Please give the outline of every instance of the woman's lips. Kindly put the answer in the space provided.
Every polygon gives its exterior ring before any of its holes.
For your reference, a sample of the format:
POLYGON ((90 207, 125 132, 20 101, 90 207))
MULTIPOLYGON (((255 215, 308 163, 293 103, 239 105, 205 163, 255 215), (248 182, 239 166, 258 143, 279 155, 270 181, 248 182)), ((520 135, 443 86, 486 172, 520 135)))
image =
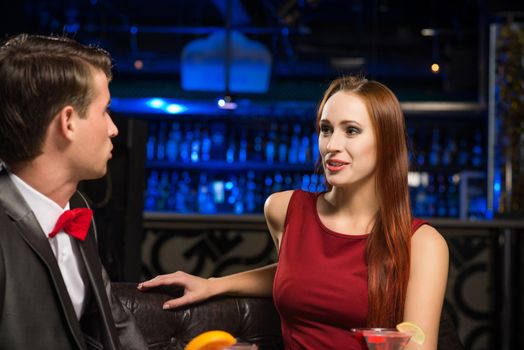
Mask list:
POLYGON ((346 162, 336 159, 330 159, 325 162, 326 166, 326 170, 327 169, 332 172, 334 172, 342 170, 345 166, 349 164, 350 163, 346 162))

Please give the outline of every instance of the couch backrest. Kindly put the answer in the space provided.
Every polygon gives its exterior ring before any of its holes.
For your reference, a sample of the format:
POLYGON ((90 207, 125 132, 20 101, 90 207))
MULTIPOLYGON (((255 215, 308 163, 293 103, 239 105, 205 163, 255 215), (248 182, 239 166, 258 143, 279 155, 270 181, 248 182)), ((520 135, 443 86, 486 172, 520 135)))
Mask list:
MULTIPOLYGON (((224 297, 211 299, 201 303, 168 311, 161 310, 164 302, 182 294, 182 290, 175 288, 161 288, 147 292, 137 291, 136 284, 126 283, 112 283, 113 292, 123 305, 132 311, 142 332, 151 350, 183 350, 185 346, 192 338, 201 333, 210 330, 218 329, 227 331, 242 341, 257 344, 260 350, 283 350, 280 324, 280 320, 271 298, 224 297)), ((448 310, 444 308, 441 315, 438 350, 464 350, 463 346, 458 336, 456 328, 448 310)))
POLYGON ((143 334, 151 350, 182 350, 191 339, 202 332, 215 329, 225 330, 241 340, 258 345, 260 350, 283 350, 280 326, 280 320, 271 298, 253 298, 225 297, 208 300, 202 303, 167 311, 162 310, 162 304, 167 300, 182 294, 180 289, 161 288, 150 292, 141 292, 136 289, 136 284, 124 283, 112 283, 113 292, 123 305, 132 311, 143 334))

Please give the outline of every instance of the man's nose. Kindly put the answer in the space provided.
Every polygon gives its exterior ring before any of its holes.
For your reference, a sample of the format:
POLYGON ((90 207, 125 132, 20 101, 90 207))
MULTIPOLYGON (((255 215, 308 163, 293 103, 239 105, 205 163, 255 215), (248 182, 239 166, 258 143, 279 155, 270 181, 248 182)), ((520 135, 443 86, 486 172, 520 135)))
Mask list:
POLYGON ((118 129, 116 125, 114 123, 111 117, 109 115, 108 120, 108 133, 111 138, 116 137, 118 134, 118 129))

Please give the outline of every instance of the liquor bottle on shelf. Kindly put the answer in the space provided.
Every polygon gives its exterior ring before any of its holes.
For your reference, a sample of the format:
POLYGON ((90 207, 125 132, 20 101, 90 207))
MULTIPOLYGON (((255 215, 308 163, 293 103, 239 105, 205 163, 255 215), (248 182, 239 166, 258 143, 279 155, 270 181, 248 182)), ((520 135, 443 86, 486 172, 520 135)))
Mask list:
POLYGON ((459 217, 460 211, 460 206, 459 195, 457 186, 458 182, 458 178, 457 180, 454 179, 458 176, 454 175, 448 175, 447 187, 447 191, 448 205, 447 203, 449 217, 455 218, 459 217))
POLYGON ((156 170, 152 170, 149 175, 147 181, 145 193, 144 208, 147 211, 152 211, 156 210, 156 204, 158 193, 158 173, 156 170))
POLYGON ((201 153, 201 157, 202 161, 206 162, 211 160, 211 155, 212 141, 208 131, 205 127, 202 132, 201 153))
POLYGON ((172 171, 170 174, 169 188, 168 193, 167 203, 167 207, 166 209, 170 212, 172 212, 176 210, 177 200, 177 185, 179 181, 179 175, 177 171, 172 171))
POLYGON ((241 133, 238 156, 238 161, 243 163, 247 161, 248 157, 248 145, 247 134, 245 130, 244 129, 241 133))
POLYGON ((307 130, 302 133, 299 149, 298 159, 299 163, 304 164, 309 163, 311 160, 310 147, 310 138, 308 134, 307 130))
POLYGON ((166 159, 166 154, 165 150, 166 144, 167 122, 163 121, 159 123, 158 134, 158 139, 156 150, 156 155, 155 159, 162 161, 166 159))
POLYGON ((245 178, 243 175, 239 175, 236 190, 236 199, 234 203, 233 202, 234 207, 233 212, 236 214, 243 214, 244 212, 244 201, 243 201, 245 185, 245 178))
POLYGON ((482 135, 480 131, 476 131, 474 135, 473 142, 471 161, 471 165, 475 168, 480 168, 484 165, 484 161, 485 157, 483 155, 482 139, 482 135))
POLYGON ((245 209, 247 213, 255 213, 258 209, 258 203, 256 203, 256 196, 257 186, 255 182, 255 174, 252 170, 247 173, 247 178, 245 194, 244 200, 245 202, 245 209))
POLYGON ((452 135, 448 135, 446 139, 445 144, 442 155, 441 160, 443 166, 450 166, 455 164, 455 160, 457 149, 455 138, 456 136, 452 135))
POLYGON ((288 155, 288 124, 284 123, 281 127, 279 134, 278 156, 278 161, 281 163, 287 163, 288 155))
POLYGON ((310 151, 311 155, 311 163, 315 165, 316 165, 320 156, 318 145, 318 134, 315 132, 317 131, 313 131, 311 135, 311 147, 310 151))
POLYGON ((169 188, 170 188, 169 173, 168 171, 162 171, 161 174, 160 178, 158 195, 156 199, 156 208, 154 208, 158 211, 167 211, 168 201, 170 191, 169 188))
POLYGON ((458 154, 457 165, 462 168, 466 168, 468 165, 470 156, 468 148, 468 143, 467 139, 463 138, 461 138, 459 142, 458 150, 458 154))
POLYGON ((446 198, 447 185, 446 184, 446 178, 443 174, 439 173, 436 177, 437 183, 436 187, 437 191, 436 196, 436 215, 439 217, 444 217, 448 216, 448 204, 446 198))
POLYGON ((250 156, 250 160, 257 162, 261 162, 264 161, 264 135, 262 130, 256 130, 254 133, 251 155, 250 156))
POLYGON ((192 141, 191 140, 190 156, 191 162, 192 162, 196 163, 200 161, 201 143, 201 135, 200 124, 195 124, 192 141))
POLYGON ((288 153, 288 160, 290 164, 294 164, 298 163, 298 159, 300 150, 300 133, 301 129, 300 124, 296 123, 293 126, 293 131, 290 142, 288 153))
POLYGON ((157 139, 156 131, 157 127, 156 129, 157 124, 155 123, 149 123, 148 128, 148 136, 146 146, 146 159, 152 161, 150 160, 155 160, 156 156, 156 143, 157 145, 156 137, 157 139))
POLYGON ((212 147, 211 148, 211 153, 210 158, 214 160, 222 160, 226 158, 226 142, 225 144, 226 136, 226 125, 221 122, 216 122, 211 124, 211 131, 210 129, 212 147))
POLYGON ((226 154, 226 161, 227 163, 231 163, 235 162, 236 156, 236 143, 234 135, 230 135, 229 137, 226 154))
POLYGON ((183 162, 190 162, 191 158, 191 145, 193 137, 193 133, 190 127, 191 126, 185 125, 184 126, 184 131, 182 141, 180 145, 180 160, 183 162))
POLYGON ((302 177, 301 185, 301 189, 305 191, 308 191, 310 184, 310 176, 308 174, 304 174, 302 177))
POLYGON ((197 203, 196 192, 195 187, 193 187, 194 182, 189 172, 185 170, 182 174, 182 181, 179 182, 181 193, 184 199, 184 204, 185 212, 195 212, 197 203))
POLYGON ((180 126, 179 122, 173 122, 171 126, 171 130, 169 134, 166 146, 166 154, 167 160, 172 161, 176 161, 179 156, 180 149, 179 149, 182 137, 180 126))
POLYGON ((429 154, 429 165, 434 166, 434 167, 439 165, 440 163, 440 130, 436 127, 432 129, 432 137, 431 148, 429 154))
POLYGON ((268 164, 273 164, 275 159, 276 139, 276 131, 277 127, 275 123, 272 123, 270 129, 268 133, 265 149, 265 159, 268 164))
POLYGON ((198 212, 205 214, 214 214, 216 211, 215 202, 210 189, 206 173, 200 173, 200 177, 198 185, 198 212))

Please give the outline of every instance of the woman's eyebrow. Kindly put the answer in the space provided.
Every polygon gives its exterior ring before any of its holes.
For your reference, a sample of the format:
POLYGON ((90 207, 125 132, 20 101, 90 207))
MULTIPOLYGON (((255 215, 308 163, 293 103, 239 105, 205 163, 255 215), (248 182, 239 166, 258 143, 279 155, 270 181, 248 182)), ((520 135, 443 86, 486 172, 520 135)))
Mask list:
MULTIPOLYGON (((344 126, 347 125, 354 125, 361 126, 361 125, 358 121, 350 119, 346 120, 344 120, 339 123, 340 124, 344 126)), ((325 119, 320 119, 319 121, 319 125, 322 124, 330 124, 331 126, 331 122, 329 120, 325 119)))

